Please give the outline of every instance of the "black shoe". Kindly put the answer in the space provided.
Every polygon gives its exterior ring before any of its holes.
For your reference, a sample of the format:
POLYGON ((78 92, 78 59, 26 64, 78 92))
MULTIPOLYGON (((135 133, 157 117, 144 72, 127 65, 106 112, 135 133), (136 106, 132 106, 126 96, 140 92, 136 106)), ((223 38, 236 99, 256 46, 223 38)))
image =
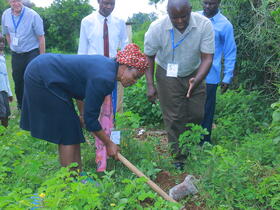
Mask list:
POLYGON ((182 162, 174 162, 173 164, 176 169, 183 171, 184 169, 184 163, 182 162))

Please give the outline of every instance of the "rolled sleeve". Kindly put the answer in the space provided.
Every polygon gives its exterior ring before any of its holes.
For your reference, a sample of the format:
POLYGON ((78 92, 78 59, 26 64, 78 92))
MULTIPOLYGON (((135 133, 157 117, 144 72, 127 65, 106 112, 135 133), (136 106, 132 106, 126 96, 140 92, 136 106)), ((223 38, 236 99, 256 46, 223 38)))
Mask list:
POLYGON ((202 33, 202 38, 200 47, 200 51, 204 53, 210 54, 214 54, 215 50, 214 32, 214 30, 211 22, 209 21, 207 21, 206 25, 205 23, 204 31, 202 33))
POLYGON ((144 43, 144 53, 149 56, 152 56, 157 54, 159 47, 158 43, 158 39, 156 35, 155 28, 151 25, 148 30, 145 34, 144 43))
POLYGON ((8 35, 8 27, 6 26, 5 15, 6 17, 6 12, 4 12, 2 16, 1 22, 2 28, 2 34, 4 37, 7 33, 8 35))
POLYGON ((34 16, 34 25, 33 25, 35 33, 37 36, 41 36, 45 34, 44 32, 43 21, 41 17, 37 14, 35 15, 34 16))

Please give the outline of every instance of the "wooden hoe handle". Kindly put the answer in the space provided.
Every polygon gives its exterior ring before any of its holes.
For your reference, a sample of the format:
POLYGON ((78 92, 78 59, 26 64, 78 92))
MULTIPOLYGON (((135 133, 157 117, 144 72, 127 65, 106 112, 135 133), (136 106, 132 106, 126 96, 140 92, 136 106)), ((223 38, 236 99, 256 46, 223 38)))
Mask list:
POLYGON ((124 157, 119 153, 118 152, 118 157, 121 162, 134 173, 139 177, 145 177, 147 180, 147 184, 156 192, 166 200, 169 201, 177 203, 177 201, 176 201, 172 198, 157 185, 146 176, 137 168, 124 157))

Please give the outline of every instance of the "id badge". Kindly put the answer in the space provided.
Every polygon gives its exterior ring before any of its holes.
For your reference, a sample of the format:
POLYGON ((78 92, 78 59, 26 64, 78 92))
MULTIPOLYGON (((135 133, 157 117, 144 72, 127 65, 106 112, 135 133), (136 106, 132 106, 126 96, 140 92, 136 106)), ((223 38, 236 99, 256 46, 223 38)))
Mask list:
POLYGON ((111 134, 110 139, 116 144, 120 144, 120 133, 122 132, 118 131, 112 131, 111 134))
POLYGON ((170 77, 177 77, 178 75, 178 64, 174 63, 168 63, 167 68, 167 75, 165 76, 170 77))
POLYGON ((19 38, 15 37, 13 37, 12 42, 13 46, 18 46, 19 40, 19 38))

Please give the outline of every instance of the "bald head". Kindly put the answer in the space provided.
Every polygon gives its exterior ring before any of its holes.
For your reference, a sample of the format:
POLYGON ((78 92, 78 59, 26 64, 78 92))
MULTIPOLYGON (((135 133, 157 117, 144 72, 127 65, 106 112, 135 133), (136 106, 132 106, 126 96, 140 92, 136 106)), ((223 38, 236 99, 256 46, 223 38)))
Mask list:
POLYGON ((191 13, 192 8, 191 5, 188 0, 168 0, 167 9, 168 14, 171 21, 174 27, 180 31, 182 33, 184 32, 187 27, 188 27, 191 13))
POLYGON ((179 9, 183 7, 186 7, 191 8, 191 5, 189 1, 187 0, 168 0, 167 9, 168 11, 170 8, 174 8, 179 9))

